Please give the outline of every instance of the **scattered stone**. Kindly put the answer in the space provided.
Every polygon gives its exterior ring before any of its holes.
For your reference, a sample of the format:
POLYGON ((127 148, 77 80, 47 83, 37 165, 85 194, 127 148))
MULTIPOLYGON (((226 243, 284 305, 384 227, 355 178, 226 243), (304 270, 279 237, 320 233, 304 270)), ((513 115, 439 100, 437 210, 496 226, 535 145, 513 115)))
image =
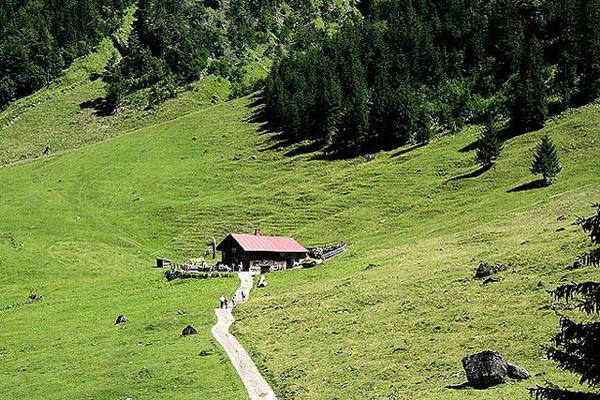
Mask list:
POLYGON ((184 315, 186 312, 183 310, 179 310, 178 309, 177 314, 182 315, 184 315))
POLYGON ((557 232, 561 232, 565 231, 565 228, 564 227, 560 227, 555 230, 557 232))
POLYGON ((486 388, 500 384, 504 382, 505 378, 518 379, 518 380, 531 378, 530 373, 524 368, 512 363, 504 361, 497 351, 491 350, 485 350, 485 351, 463 358, 462 363, 466 373, 467 380, 469 385, 476 388, 486 388))
POLYGON ((194 135, 192 138, 192 141, 196 141, 197 139, 196 135, 195 137, 194 135))
POLYGON ((512 363, 508 362, 507 363, 507 375, 509 378, 521 380, 524 379, 529 379, 531 376, 529 372, 524 368, 512 363))
POLYGON ((364 267, 363 270, 369 270, 374 268, 378 266, 375 264, 370 263, 364 267))
POLYGON ((497 273, 506 270, 506 266, 505 266, 501 264, 495 264, 491 265, 485 262, 481 262, 477 268, 475 272, 475 278, 483 278, 497 273))
POLYGON ((257 157, 254 155, 253 155, 249 157, 251 158, 249 159, 253 160, 257 160, 257 157))
POLYGON ((39 301, 43 299, 43 296, 32 292, 29 295, 29 299, 33 301, 39 301))
POLYGON ((214 352, 214 350, 210 349, 212 350, 202 350, 199 352, 199 356, 202 357, 206 357, 212 355, 214 352))
POLYGON ((543 281, 539 281, 537 284, 537 287, 540 288, 544 287, 545 285, 543 281))
POLYGON ((577 260, 570 266, 566 268, 571 269, 577 269, 582 267, 583 265, 581 261, 579 260, 577 260))
POLYGON ((127 316, 123 315, 119 315, 116 320, 115 323, 115 325, 128 322, 128 320, 127 316))
POLYGON ((484 280, 482 284, 485 285, 492 283, 497 283, 501 281, 502 279, 498 277, 491 277, 484 280))
POLYGON ((558 217, 557 216, 557 221, 563 221, 567 219, 568 218, 567 215, 562 215, 558 217))
POLYGON ((192 325, 188 325, 183 329, 182 334, 183 336, 187 336, 197 334, 198 332, 192 325))
POLYGON ((468 383, 475 388, 486 388, 503 383, 507 375, 507 365, 498 352, 491 350, 486 350, 482 352, 462 358, 463 367, 465 371, 468 383))

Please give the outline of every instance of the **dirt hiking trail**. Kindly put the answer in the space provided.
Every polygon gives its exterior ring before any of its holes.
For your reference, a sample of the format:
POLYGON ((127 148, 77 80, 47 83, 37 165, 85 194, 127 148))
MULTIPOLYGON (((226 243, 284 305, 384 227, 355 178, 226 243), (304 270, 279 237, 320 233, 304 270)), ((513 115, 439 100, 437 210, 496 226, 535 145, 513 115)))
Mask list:
MULTIPOLYGON (((225 350, 238 373, 249 394, 250 400, 278 400, 272 389, 261 374, 256 366, 248 354, 235 337, 229 333, 229 328, 234 321, 232 313, 232 308, 230 302, 230 308, 215 310, 218 320, 217 324, 211 330, 212 334, 225 350)), ((249 272, 239 272, 238 274, 241 284, 236 293, 237 304, 247 301, 253 286, 253 275, 249 272), (241 296, 243 291, 245 297, 241 296)))

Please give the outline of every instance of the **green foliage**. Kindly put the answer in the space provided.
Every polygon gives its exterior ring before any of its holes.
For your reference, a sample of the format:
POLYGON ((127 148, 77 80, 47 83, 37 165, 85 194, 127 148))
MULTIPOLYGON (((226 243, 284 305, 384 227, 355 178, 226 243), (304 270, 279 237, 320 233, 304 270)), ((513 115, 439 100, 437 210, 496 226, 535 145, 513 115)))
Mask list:
POLYGON ((499 156, 503 146, 502 140, 498 137, 498 130, 496 126, 493 122, 491 122, 484 125, 477 143, 476 156, 476 162, 484 168, 490 168, 499 156))
POLYGON ((432 130, 455 133, 468 123, 476 123, 491 112, 500 120, 508 119, 513 135, 540 129, 550 112, 556 113, 571 105, 591 102, 598 94, 600 67, 600 25, 595 0, 554 0, 543 2, 499 0, 438 2, 431 0, 410 1, 378 0, 368 6, 368 16, 344 27, 332 37, 322 37, 316 46, 320 52, 293 51, 283 57, 274 66, 267 81, 266 98, 270 121, 292 141, 311 140, 329 152, 333 149, 342 156, 398 147, 409 142, 427 143, 432 130), (332 75, 339 84, 343 95, 330 106, 327 91, 301 90, 307 76, 316 76, 316 87, 329 88, 332 75), (351 92, 354 81, 365 82, 367 96, 357 96, 351 92), (343 71, 358 59, 362 68, 352 67, 353 73, 343 71), (485 111, 480 108, 483 102, 493 107, 485 111), (370 118, 360 117, 361 123, 354 121, 362 112, 370 118), (348 129, 358 129, 352 133, 339 133, 348 129))
MULTIPOLYGON (((165 91, 164 86, 175 86, 181 89, 191 82, 201 79, 209 73, 216 74, 232 82, 232 97, 239 97, 262 87, 262 76, 248 78, 248 67, 256 62, 257 51, 280 53, 286 48, 292 47, 304 50, 318 41, 333 24, 342 23, 356 12, 350 1, 327 0, 316 4, 312 3, 263 0, 250 3, 242 0, 233 0, 225 2, 183 2, 175 0, 145 0, 139 2, 132 34, 128 44, 122 49, 122 59, 114 60, 108 66, 109 74, 104 78, 108 85, 107 91, 108 111, 113 112, 119 108, 111 92, 120 91, 122 79, 130 82, 124 93, 125 97, 144 89, 150 88, 149 105, 155 105, 167 99, 171 90, 165 91), (319 28, 313 22, 318 19, 323 27, 319 28), (110 88, 114 81, 117 88, 110 88)), ((269 54, 259 54, 257 58, 267 58, 269 54)))
POLYGON ((534 154, 534 158, 529 171, 533 174, 542 174, 543 178, 544 184, 549 185, 553 183, 557 175, 562 169, 559 160, 556 148, 549 136, 545 135, 537 146, 534 154))
POLYGON ((120 24, 127 8, 133 2, 129 0, 56 0, 44 1, 22 0, 24 1, 4 2, 0 3, 0 35, 2 39, 0 46, 0 70, 2 74, 0 81, 0 110, 12 101, 34 92, 47 85, 63 71, 77 57, 87 54, 98 45, 102 38, 114 32, 120 24))
MULTIPOLYGON (((580 376, 579 384, 587 384, 592 388, 600 387, 600 322, 593 320, 581 322, 577 322, 566 316, 562 316, 560 323, 561 331, 552 338, 553 347, 546 347, 548 357, 557 362, 560 368, 580 376)), ((577 309, 588 315, 600 315, 600 282, 585 282, 563 285, 555 289, 552 293, 555 299, 577 307, 577 309)), ((594 392, 584 393, 550 387, 538 387, 530 392, 536 399, 543 400, 595 399, 600 399, 600 393, 594 392)), ((600 205, 596 204, 597 215, 584 219, 579 219, 578 223, 586 233, 590 233, 590 238, 595 245, 600 244, 600 205)), ((589 265, 596 264, 590 261, 589 265)))

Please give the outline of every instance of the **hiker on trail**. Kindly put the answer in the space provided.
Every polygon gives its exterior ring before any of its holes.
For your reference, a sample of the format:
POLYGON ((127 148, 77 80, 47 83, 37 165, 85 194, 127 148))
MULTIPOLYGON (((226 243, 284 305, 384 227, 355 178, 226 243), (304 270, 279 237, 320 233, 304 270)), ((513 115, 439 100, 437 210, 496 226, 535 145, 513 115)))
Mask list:
POLYGON ((227 297, 226 297, 224 297, 224 308, 226 309, 229 307, 228 302, 229 304, 228 299, 227 297))
POLYGON ((224 295, 221 295, 220 298, 220 308, 222 309, 224 308, 226 303, 226 299, 224 295))
POLYGON ((242 301, 243 302, 247 301, 246 300, 246 295, 244 291, 241 291, 242 301))
POLYGON ((235 307, 236 303, 236 294, 233 294, 232 299, 232 308, 235 307))
POLYGON ((258 288, 262 288, 267 286, 267 284, 266 279, 264 275, 261 275, 261 276, 257 285, 258 288))

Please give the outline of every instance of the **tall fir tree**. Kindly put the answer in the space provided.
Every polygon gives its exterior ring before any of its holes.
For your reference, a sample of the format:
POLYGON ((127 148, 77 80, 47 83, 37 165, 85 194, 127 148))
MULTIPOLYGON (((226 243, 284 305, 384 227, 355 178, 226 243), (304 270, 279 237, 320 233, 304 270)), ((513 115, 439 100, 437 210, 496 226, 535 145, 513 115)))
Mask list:
POLYGON ((542 174, 544 183, 545 185, 549 185, 553 183, 558 173, 562 170, 555 145, 549 137, 545 135, 537 146, 530 169, 532 174, 542 174))
MULTIPOLYGON (((538 387, 530 391, 531 395, 538 400, 600 400, 600 394, 597 390, 600 386, 600 322, 598 318, 600 311, 600 282, 591 282, 567 284, 559 287, 552 292, 553 296, 556 300, 568 303, 589 316, 584 322, 561 315, 560 330, 552 339, 553 346, 546 346, 547 357, 558 363, 559 368, 571 372, 580 376, 580 384, 587 384, 594 392, 576 392, 555 387, 538 387)), ((585 264, 600 266, 600 210, 600 204, 594 204, 597 214, 589 218, 583 218, 578 220, 584 231, 589 234, 592 242, 597 248, 591 252, 596 252, 596 258, 583 257, 585 264)))
POLYGON ((580 25, 582 42, 581 46, 580 69, 581 78, 579 81, 579 93, 580 103, 583 104, 593 101, 600 96, 600 0, 580 0, 580 12, 581 18, 580 25))
POLYGON ((503 147, 502 141, 499 137, 497 128, 495 122, 488 122, 482 130, 477 143, 476 156, 476 162, 483 168, 489 168, 493 165, 494 161, 498 158, 503 147))
POLYGON ((526 39, 524 55, 520 70, 516 77, 512 87, 511 122, 511 128, 517 133, 522 133, 532 131, 539 129, 543 126, 547 113, 546 93, 545 89, 542 46, 534 35, 526 39))

